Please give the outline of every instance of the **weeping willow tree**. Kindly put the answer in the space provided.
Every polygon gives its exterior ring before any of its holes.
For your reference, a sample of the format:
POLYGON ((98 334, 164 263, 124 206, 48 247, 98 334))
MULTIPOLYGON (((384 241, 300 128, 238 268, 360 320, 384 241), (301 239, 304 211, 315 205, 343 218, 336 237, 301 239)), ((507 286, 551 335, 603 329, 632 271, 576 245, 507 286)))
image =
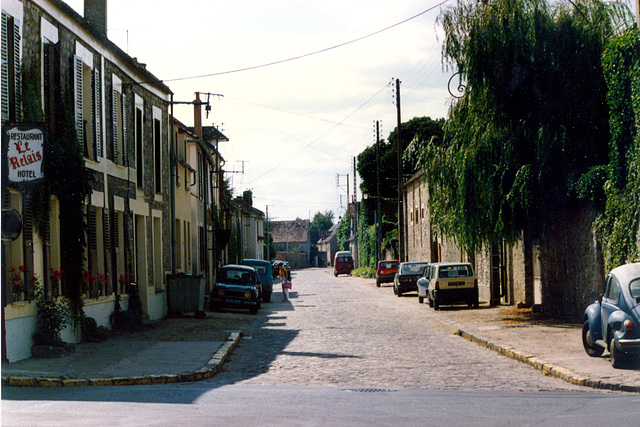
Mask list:
POLYGON ((503 240, 513 243, 525 233, 532 237, 539 235, 543 224, 556 212, 566 210, 585 200, 598 201, 606 174, 609 134, 606 84, 603 75, 601 56, 607 42, 632 15, 621 5, 585 0, 549 3, 539 0, 501 0, 481 2, 461 0, 443 12, 438 20, 444 28, 443 59, 446 65, 458 71, 466 84, 464 95, 451 107, 443 140, 427 144, 422 156, 422 165, 427 175, 434 226, 445 234, 456 238, 468 251, 503 240))

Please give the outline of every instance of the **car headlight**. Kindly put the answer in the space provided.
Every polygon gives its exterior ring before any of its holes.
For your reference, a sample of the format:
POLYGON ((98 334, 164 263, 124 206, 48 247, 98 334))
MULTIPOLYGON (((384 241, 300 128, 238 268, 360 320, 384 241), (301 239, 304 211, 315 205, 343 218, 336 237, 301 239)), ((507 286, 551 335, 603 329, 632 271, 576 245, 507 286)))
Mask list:
POLYGON ((223 297, 224 295, 224 290, 220 289, 218 291, 218 296, 223 297))
POLYGON ((245 292, 244 294, 245 298, 251 298, 251 293, 249 292, 245 292))
POLYGON ((627 332, 630 332, 634 330, 634 326, 630 319, 626 319, 624 322, 624 327, 627 332))

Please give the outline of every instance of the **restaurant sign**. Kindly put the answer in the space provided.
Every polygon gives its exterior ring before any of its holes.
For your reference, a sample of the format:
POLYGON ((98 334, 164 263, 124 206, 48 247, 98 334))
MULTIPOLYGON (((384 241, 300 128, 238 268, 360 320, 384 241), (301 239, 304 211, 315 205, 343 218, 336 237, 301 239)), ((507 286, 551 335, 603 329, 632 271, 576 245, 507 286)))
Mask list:
POLYGON ((44 178, 42 169, 44 132, 42 126, 32 125, 10 125, 5 128, 4 138, 7 149, 7 162, 6 166, 8 173, 9 182, 16 183, 35 183, 44 178))

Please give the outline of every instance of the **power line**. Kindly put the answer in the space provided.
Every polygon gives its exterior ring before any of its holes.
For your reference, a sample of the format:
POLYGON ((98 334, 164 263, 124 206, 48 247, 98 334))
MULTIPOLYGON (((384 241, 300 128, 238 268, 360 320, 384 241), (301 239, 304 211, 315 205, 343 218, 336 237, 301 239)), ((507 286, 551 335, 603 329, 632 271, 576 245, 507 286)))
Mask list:
POLYGON ((376 35, 417 18, 437 8, 450 1, 451 0, 445 0, 429 8, 404 20, 364 36, 336 45, 316 51, 289 58, 268 63, 259 65, 242 68, 214 73, 163 80, 163 82, 170 82, 212 77, 257 69, 292 61, 330 51, 338 48, 343 47, 376 35))

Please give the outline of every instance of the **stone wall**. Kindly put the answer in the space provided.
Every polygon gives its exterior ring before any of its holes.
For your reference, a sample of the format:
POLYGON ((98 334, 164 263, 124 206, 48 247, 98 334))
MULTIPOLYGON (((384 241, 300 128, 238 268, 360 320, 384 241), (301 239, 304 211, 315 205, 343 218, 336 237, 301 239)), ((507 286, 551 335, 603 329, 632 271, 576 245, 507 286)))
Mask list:
POLYGON ((590 207, 584 207, 578 211, 565 213, 559 212, 545 229, 540 243, 541 263, 541 277, 543 285, 543 310, 555 316, 580 321, 586 308, 591 302, 590 291, 603 291, 604 271, 600 248, 596 241, 592 223, 594 212, 590 207))

